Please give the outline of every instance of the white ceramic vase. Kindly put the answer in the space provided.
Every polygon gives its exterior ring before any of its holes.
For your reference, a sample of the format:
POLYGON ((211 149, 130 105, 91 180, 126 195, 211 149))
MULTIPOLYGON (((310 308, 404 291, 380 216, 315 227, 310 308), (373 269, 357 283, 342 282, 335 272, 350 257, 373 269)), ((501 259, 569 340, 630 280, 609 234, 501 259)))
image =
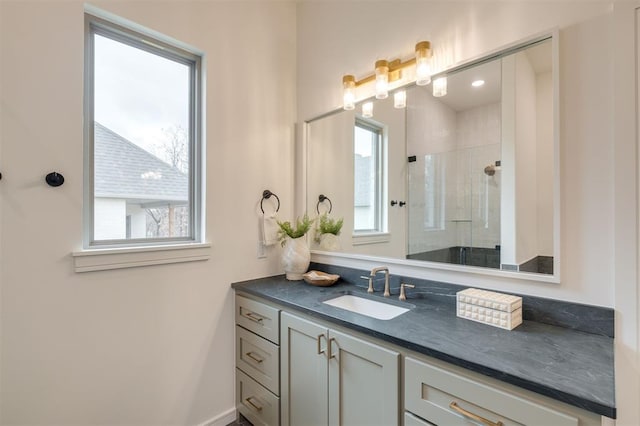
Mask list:
POLYGON ((303 280, 303 274, 307 272, 310 262, 310 251, 304 236, 298 238, 292 239, 287 237, 282 255, 282 264, 286 275, 286 279, 291 280, 303 280))
POLYGON ((339 251, 341 247, 339 239, 336 235, 329 233, 324 233, 319 236, 320 241, 319 245, 322 250, 329 251, 339 251))

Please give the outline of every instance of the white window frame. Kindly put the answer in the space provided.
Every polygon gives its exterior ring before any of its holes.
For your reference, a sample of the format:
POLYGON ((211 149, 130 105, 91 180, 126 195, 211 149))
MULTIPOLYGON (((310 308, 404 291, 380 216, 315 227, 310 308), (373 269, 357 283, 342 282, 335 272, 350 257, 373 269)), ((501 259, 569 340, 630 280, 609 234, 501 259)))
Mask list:
POLYGON ((201 56, 160 39, 86 13, 85 26, 86 43, 85 70, 85 154, 85 204, 84 249, 107 247, 131 247, 183 243, 197 243, 202 241, 201 223, 202 187, 202 167, 201 163, 202 143, 201 129, 202 123, 201 115, 202 107, 202 85, 201 56), (189 110, 189 198, 191 206, 189 214, 189 235, 185 237, 124 239, 120 240, 96 240, 93 235, 94 229, 94 166, 93 162, 94 146, 94 98, 93 87, 94 75, 93 64, 94 60, 93 41, 94 34, 109 38, 119 42, 189 66, 191 86, 190 90, 191 96, 189 110))
POLYGON ((82 249, 72 253, 75 272, 87 272, 185 262, 204 261, 210 259, 211 245, 205 241, 205 210, 204 158, 205 146, 203 121, 204 103, 203 65, 205 56, 201 51, 162 34, 85 3, 84 115, 84 173, 83 240, 82 249), (190 137, 190 195, 192 204, 190 222, 191 231, 188 238, 125 240, 111 241, 98 244, 92 243, 94 194, 93 187, 93 124, 94 120, 93 107, 93 49, 91 25, 95 25, 126 37, 126 40, 137 40, 135 47, 142 47, 148 50, 152 48, 157 49, 172 58, 193 58, 196 64, 191 91, 193 95, 190 117, 189 131, 190 137))

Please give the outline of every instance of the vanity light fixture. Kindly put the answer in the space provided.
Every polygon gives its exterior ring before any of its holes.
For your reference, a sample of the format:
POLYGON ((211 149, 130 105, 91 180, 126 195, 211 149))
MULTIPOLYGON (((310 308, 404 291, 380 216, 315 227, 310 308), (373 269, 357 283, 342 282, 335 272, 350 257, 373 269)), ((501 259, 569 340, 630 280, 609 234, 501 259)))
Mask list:
POLYGON ((485 81, 480 79, 472 82, 471 85, 474 87, 479 87, 484 85, 485 83, 485 81))
POLYGON ((447 93, 447 78, 448 77, 445 76, 434 79, 432 83, 433 95, 435 97, 441 97, 446 95, 447 93))
POLYGON ((373 103, 371 102, 367 102, 363 104, 362 105, 362 116, 365 118, 371 118, 373 115, 373 103))
POLYGON ((355 77, 351 75, 344 75, 343 78, 343 108, 346 110, 353 110, 355 107, 355 88, 356 84, 355 77))
POLYGON ((417 85, 428 85, 431 81, 431 60, 432 56, 431 43, 427 41, 421 41, 415 45, 415 56, 405 61, 398 59, 390 61, 382 59, 375 62, 375 73, 358 80, 352 75, 343 75, 343 108, 346 110, 354 109, 356 100, 355 91, 356 88, 366 83, 375 82, 375 95, 377 99, 384 99, 388 97, 389 83, 402 79, 402 69, 416 65, 415 74, 417 85))
POLYGON ((400 90, 399 90, 394 93, 394 107, 399 109, 407 107, 406 106, 406 92, 404 89, 400 90))
POLYGON ((378 60, 375 64, 375 78, 376 80, 375 87, 376 99, 386 99, 388 96, 389 70, 389 65, 388 61, 384 60, 378 60))
POLYGON ((415 48, 416 68, 416 85, 421 86, 428 85, 431 81, 431 58, 432 54, 431 49, 431 43, 428 41, 424 41, 416 44, 415 48))

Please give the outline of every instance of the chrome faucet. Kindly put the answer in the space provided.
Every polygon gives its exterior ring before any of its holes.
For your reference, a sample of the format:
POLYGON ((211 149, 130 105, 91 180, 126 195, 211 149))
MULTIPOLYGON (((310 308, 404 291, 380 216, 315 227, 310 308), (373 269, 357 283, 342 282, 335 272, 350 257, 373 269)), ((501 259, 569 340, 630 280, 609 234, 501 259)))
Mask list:
POLYGON ((389 274, 389 269, 385 266, 380 267, 376 267, 372 269, 370 274, 369 281, 369 285, 368 292, 372 294, 374 290, 373 287, 373 280, 375 276, 378 272, 385 272, 385 284, 383 297, 390 297, 389 274))

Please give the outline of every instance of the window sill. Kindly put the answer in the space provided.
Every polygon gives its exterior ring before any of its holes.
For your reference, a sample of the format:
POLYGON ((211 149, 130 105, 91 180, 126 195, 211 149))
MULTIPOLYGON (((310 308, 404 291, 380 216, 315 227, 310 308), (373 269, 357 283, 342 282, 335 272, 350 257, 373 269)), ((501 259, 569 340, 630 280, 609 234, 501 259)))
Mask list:
POLYGON ((353 246, 362 245, 385 243, 389 242, 391 238, 391 233, 367 233, 365 234, 352 234, 352 242, 353 246))
POLYGON ((74 269, 77 273, 155 265, 199 261, 207 261, 210 257, 211 244, 207 243, 190 244, 163 246, 154 246, 131 248, 116 248, 94 249, 73 252, 74 269))

